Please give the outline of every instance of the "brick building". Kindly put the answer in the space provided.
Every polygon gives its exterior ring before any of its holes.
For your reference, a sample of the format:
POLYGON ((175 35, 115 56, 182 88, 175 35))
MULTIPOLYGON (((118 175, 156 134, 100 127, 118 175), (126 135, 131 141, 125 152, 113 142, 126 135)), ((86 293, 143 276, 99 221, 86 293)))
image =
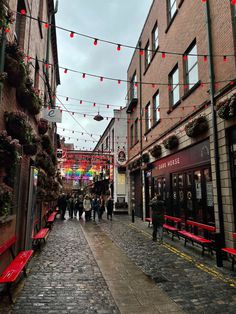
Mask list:
POLYGON ((168 213, 186 219, 192 219, 216 226, 228 244, 232 245, 232 233, 236 228, 236 201, 233 196, 236 192, 234 151, 236 142, 235 95, 235 55, 236 7, 230 0, 188 1, 184 0, 168 0, 162 1, 154 0, 146 20, 128 69, 128 105, 127 109, 128 119, 128 152, 131 181, 130 187, 131 195, 135 202, 135 214, 140 217, 149 217, 150 211, 148 204, 155 191, 160 193, 166 201, 168 213))
MULTIPOLYGON (((57 178, 55 150, 57 145, 56 124, 41 119, 42 115, 41 110, 43 106, 54 106, 53 96, 60 81, 57 54, 56 31, 54 26, 45 27, 44 21, 55 24, 55 10, 53 0, 35 0, 31 1, 21 0, 12 0, 8 1, 1 1, 0 8, 0 29, 1 33, 0 42, 1 59, 0 64, 0 131, 1 135, 0 142, 0 188, 0 244, 15 235, 17 236, 16 253, 21 249, 32 248, 32 233, 35 219, 39 219, 39 225, 43 224, 43 217, 51 202, 55 197, 59 185, 57 178), (54 195, 49 195, 50 190, 46 191, 46 184, 55 191, 54 195), (15 147, 6 136, 11 136, 12 140, 19 143, 15 147), (6 197, 6 188, 9 193, 9 199, 3 201, 3 193, 6 197), (7 73, 7 77, 1 74, 7 73)), ((6 266, 1 262, 1 268, 6 266)), ((3 256, 6 260, 9 256, 3 256)))

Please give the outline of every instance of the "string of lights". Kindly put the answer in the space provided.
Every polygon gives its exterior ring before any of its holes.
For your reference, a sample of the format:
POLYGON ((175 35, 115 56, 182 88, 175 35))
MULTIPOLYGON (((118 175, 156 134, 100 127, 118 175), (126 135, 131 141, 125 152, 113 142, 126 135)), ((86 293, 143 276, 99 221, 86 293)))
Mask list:
MULTIPOLYGON (((93 36, 89 35, 73 30, 68 29, 57 25, 51 24, 47 21, 40 20, 38 17, 33 17, 32 15, 28 15, 25 9, 21 9, 20 12, 13 11, 16 15, 17 14, 23 15, 28 18, 32 20, 34 20, 42 24, 47 30, 49 27, 53 27, 59 30, 65 31, 65 32, 69 33, 70 38, 72 39, 76 36, 85 37, 83 38, 91 39, 93 42, 93 46, 97 46, 99 42, 108 44, 116 46, 116 50, 119 52, 123 48, 131 49, 134 50, 138 50, 140 55, 144 55, 145 50, 146 51, 159 54, 164 58, 168 55, 178 55, 183 56, 185 59, 187 56, 185 53, 182 53, 174 51, 164 51, 159 49, 157 50, 140 48, 140 47, 130 45, 122 43, 118 43, 110 40, 100 38, 96 36, 93 36)), ((212 55, 212 57, 218 57, 223 58, 224 61, 226 61, 227 57, 235 57, 235 54, 223 53, 225 54, 216 54, 212 55)), ((208 55, 209 54, 203 53, 190 53, 192 54, 188 54, 188 56, 192 56, 202 57, 206 59, 211 56, 208 55)), ((231 5, 236 5, 236 0, 231 0, 231 5)), ((201 0, 202 3, 205 3, 209 0, 201 0)), ((9 27, 8 27, 4 30, 9 33, 9 27)))

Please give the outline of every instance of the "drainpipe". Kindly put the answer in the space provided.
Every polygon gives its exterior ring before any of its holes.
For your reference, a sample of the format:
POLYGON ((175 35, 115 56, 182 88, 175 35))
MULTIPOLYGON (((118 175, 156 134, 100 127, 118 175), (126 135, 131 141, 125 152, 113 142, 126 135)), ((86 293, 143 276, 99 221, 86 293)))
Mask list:
MULTIPOLYGON (((51 30, 52 16, 56 14, 58 11, 58 0, 57 0, 55 6, 54 11, 49 13, 49 22, 48 20, 49 25, 47 33, 47 38, 46 55, 46 61, 45 59, 46 64, 49 64, 49 54, 50 50, 51 34, 51 30)), ((51 106, 53 107, 53 103, 51 94, 51 90, 49 80, 49 71, 47 67, 46 68, 45 74, 46 78, 45 91, 47 86, 48 90, 49 93, 51 106)), ((46 94, 45 96, 45 101, 46 99, 46 94)))
MULTIPOLYGON (((1 40, 0 51, 0 73, 3 73, 4 71, 5 52, 6 40, 6 35, 4 27, 2 30, 1 40)), ((4 86, 3 82, 0 82, 0 105, 2 104, 3 88, 3 84, 4 86)))
MULTIPOLYGON (((142 116, 143 116, 142 99, 142 57, 140 53, 139 55, 139 95, 140 113, 139 111, 140 119, 140 156, 141 164, 142 166, 143 147, 143 141, 142 136, 143 138, 142 129, 142 116)), ((141 186, 142 192, 141 190, 142 208, 142 214, 144 220, 146 215, 145 210, 145 178, 144 171, 140 165, 140 174, 141 186)), ((141 41, 139 41, 139 49, 141 49, 141 41)))
MULTIPOLYGON (((225 245, 224 230, 223 206, 222 201, 221 183, 220 168, 220 163, 218 139, 217 120, 215 106, 215 81, 214 64, 212 54, 213 54, 212 43, 212 36, 211 21, 210 6, 209 1, 206 1, 206 17, 207 29, 208 51, 209 59, 208 63, 209 67, 210 89, 210 102, 211 110, 212 124, 213 134, 214 152, 214 156, 216 176, 216 184, 217 196, 218 208, 220 236, 219 242, 224 246, 225 245)), ((221 265, 216 265, 219 266, 221 265)))

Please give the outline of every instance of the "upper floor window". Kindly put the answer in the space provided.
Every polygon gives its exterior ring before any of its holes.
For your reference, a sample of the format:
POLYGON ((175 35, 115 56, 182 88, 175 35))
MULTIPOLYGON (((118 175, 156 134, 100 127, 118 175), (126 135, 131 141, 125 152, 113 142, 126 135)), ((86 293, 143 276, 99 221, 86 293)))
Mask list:
POLYGON ((112 129, 112 152, 114 152, 114 144, 115 140, 114 135, 114 129, 112 129))
POLYGON ((190 90, 199 80, 198 75, 198 66, 197 49, 196 42, 194 42, 185 54, 187 58, 186 57, 185 66, 185 80, 186 84, 190 90))
POLYGON ((137 77, 136 72, 135 72, 131 80, 130 85, 130 99, 132 100, 133 98, 137 98, 137 77))
POLYGON ((134 140, 136 144, 138 141, 138 117, 135 121, 134 132, 134 140))
POLYGON ((106 137, 106 150, 109 150, 109 137, 106 137))
POLYGON ((45 20, 43 18, 43 4, 44 0, 40 0, 39 3, 38 18, 38 24, 41 38, 43 38, 42 25, 41 21, 45 20))
POLYGON ((168 12, 168 21, 170 22, 174 15, 177 10, 177 4, 176 2, 178 1, 174 0, 167 0, 168 12))
POLYGON ((159 37, 158 39, 159 35, 158 27, 157 23, 156 23, 152 31, 152 46, 153 54, 158 47, 159 45, 159 37))
POLYGON ((155 123, 159 121, 160 119, 160 105, 159 90, 153 97, 153 123, 155 123))
POLYGON ((38 59, 36 56, 35 62, 35 66, 34 81, 34 87, 37 91, 39 88, 39 81, 40 77, 39 70, 40 69, 38 59))
POLYGON ((180 99, 179 82, 179 71, 178 66, 176 66, 169 75, 169 83, 170 89, 169 93, 170 97, 170 102, 171 106, 174 106, 180 99))
POLYGON ((145 108, 145 115, 146 129, 146 133, 150 128, 151 130, 151 107, 149 102, 145 108))
POLYGON ((134 130, 133 125, 131 125, 130 132, 130 140, 131 148, 134 144, 134 130))
MULTIPOLYGON (((24 45, 24 42, 26 31, 25 32, 26 24, 26 16, 22 14, 16 14, 16 25, 15 30, 17 42, 23 49, 24 45)), ((17 12, 19 12, 23 9, 27 12, 24 0, 18 0, 17 8, 17 12)))
POLYGON ((151 54, 149 40, 145 48, 145 69, 147 68, 151 61, 151 54))
POLYGON ((235 26, 234 24, 235 27, 235 31, 236 29, 236 5, 234 4, 232 4, 233 10, 233 18, 235 26))

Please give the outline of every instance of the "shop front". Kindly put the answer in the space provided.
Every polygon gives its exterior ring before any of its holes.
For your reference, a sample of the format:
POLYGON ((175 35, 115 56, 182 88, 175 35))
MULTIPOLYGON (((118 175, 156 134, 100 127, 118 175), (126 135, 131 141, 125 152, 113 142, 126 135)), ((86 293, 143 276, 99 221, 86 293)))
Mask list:
MULTIPOLYGON (((156 192, 161 195, 166 204, 166 213, 179 217, 184 221, 190 219, 211 225, 215 225, 213 198, 213 189, 210 159, 210 154, 209 139, 159 160, 152 164, 152 172, 146 174, 146 182, 148 185, 147 204, 156 192)), ((150 210, 149 206, 147 205, 147 216, 149 216, 150 210)))

